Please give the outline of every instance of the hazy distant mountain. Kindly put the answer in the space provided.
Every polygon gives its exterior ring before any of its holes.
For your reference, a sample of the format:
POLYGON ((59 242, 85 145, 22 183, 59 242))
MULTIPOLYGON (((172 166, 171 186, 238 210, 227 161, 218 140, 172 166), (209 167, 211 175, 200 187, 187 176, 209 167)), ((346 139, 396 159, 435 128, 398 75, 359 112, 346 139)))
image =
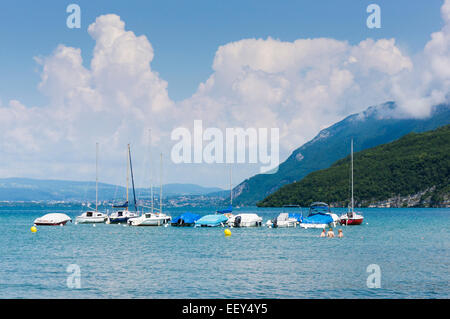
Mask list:
MULTIPOLYGON (((91 201, 95 200, 95 182, 86 182, 55 180, 43 180, 24 178, 5 178, 0 180, 0 201, 62 201, 91 201)), ((205 187, 193 184, 181 184, 176 183, 163 185, 163 196, 184 195, 203 195, 222 191, 222 189, 214 187, 205 187)), ((125 187, 102 183, 99 183, 99 200, 120 200, 126 198, 126 191, 125 187)), ((149 198, 150 190, 142 188, 136 188, 136 194, 138 199, 149 198)), ((155 195, 159 194, 159 187, 155 187, 154 190, 155 195)), ((132 197, 132 189, 129 190, 130 202, 132 197)))
POLYGON ((253 205, 278 189, 282 186, 300 180, 310 173, 322 169, 327 168, 336 161, 348 155, 350 148, 350 139, 354 137, 355 152, 374 147, 378 145, 391 142, 411 132, 424 132, 450 123, 450 105, 440 105, 434 108, 430 117, 423 119, 399 119, 390 117, 396 107, 395 103, 389 102, 378 106, 370 107, 361 113, 350 115, 343 120, 323 130, 313 139, 292 152, 291 156, 279 166, 278 172, 274 174, 258 174, 244 181, 233 189, 234 202, 243 205, 253 205))

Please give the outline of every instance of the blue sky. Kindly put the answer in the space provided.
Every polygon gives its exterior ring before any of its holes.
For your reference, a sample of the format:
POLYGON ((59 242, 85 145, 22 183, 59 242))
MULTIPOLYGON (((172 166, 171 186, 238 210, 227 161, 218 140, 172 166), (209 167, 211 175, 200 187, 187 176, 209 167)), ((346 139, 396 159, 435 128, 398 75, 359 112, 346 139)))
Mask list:
POLYGON ((387 1, 322 0, 318 1, 269 1, 265 0, 251 1, 114 1, 28 1, 18 0, 2 2, 0 14, 0 37, 1 41, 0 58, 0 97, 3 102, 13 99, 20 99, 25 105, 43 105, 47 100, 36 90, 40 78, 33 56, 49 55, 59 43, 81 48, 85 66, 89 63, 95 43, 85 30, 100 14, 115 13, 122 17, 128 28, 138 35, 145 34, 154 47, 155 55, 152 66, 169 84, 169 96, 175 100, 180 100, 194 93, 199 83, 205 80, 212 72, 211 67, 215 52, 220 45, 246 38, 265 38, 269 36, 285 41, 292 41, 299 38, 329 37, 348 41, 353 44, 369 37, 376 39, 394 37, 401 48, 412 53, 421 50, 433 31, 437 31, 442 25, 439 9, 443 2, 438 0, 422 1, 409 1, 405 0, 387 1), (382 10, 382 29, 369 29, 365 26, 366 8, 369 3, 378 3, 382 10), (82 28, 70 30, 64 25, 68 14, 64 11, 69 3, 78 3, 82 10, 82 28))
MULTIPOLYGON (((411 1, 403 0, 357 1, 353 0, 285 1, 204 1, 16 1, 2 2, 0 13, 0 122, 3 130, 0 139, 1 158, 0 177, 26 177, 83 180, 92 180, 95 142, 105 145, 102 182, 120 183, 124 180, 117 170, 123 170, 122 152, 126 143, 132 143, 136 158, 142 160, 148 150, 145 132, 152 128, 155 154, 162 151, 168 159, 174 143, 170 136, 177 127, 192 128, 194 120, 203 120, 205 127, 232 128, 280 128, 280 161, 286 159, 292 151, 311 139, 322 129, 351 114, 388 100, 397 100, 402 116, 424 117, 433 105, 446 102, 450 86, 450 0, 411 1), (366 27, 367 5, 375 3, 381 7, 381 29, 370 29, 366 27), (68 29, 66 8, 71 2, 81 6, 81 29, 68 29), (438 37, 430 39, 433 32, 439 32, 438 37)), ((168 160, 166 182, 180 182, 227 187, 229 169, 222 164, 178 164, 168 160)), ((259 165, 246 164, 233 167, 234 185, 259 172, 259 165)))

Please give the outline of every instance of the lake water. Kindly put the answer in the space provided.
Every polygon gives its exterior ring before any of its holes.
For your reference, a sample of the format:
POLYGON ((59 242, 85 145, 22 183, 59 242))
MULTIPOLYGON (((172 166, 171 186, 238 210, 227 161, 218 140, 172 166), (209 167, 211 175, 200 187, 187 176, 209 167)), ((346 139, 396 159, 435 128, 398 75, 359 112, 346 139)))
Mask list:
MULTIPOLYGON (((39 226, 36 234, 29 231, 34 219, 49 212, 63 212, 74 218, 82 212, 81 206, 60 206, 22 205, 15 204, 0 207, 0 298, 449 298, 450 232, 450 209, 361 209, 365 217, 364 225, 342 227, 345 238, 319 238, 320 230, 255 228, 245 229, 231 229, 232 235, 226 238, 222 228, 131 227, 120 225, 97 224, 96 226, 68 224, 63 227, 51 227, 39 226), (381 271, 381 288, 367 288, 367 266, 377 264, 381 271), (81 289, 69 288, 67 282, 69 264, 79 265, 81 273, 81 289)), ((268 209, 246 208, 237 211, 258 213, 264 221, 277 215, 284 209, 268 209)), ((212 213, 215 209, 195 209, 190 211, 202 214, 212 213)), ((166 210, 174 217, 187 209, 166 210)))

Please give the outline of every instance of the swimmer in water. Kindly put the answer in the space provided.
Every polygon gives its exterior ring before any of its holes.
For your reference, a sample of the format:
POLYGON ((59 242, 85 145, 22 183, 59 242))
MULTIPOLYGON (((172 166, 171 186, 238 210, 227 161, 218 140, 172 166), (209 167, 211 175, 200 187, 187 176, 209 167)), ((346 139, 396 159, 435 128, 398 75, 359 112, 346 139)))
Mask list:
POLYGON ((335 236, 335 235, 332 228, 330 227, 329 231, 327 233, 327 237, 332 238, 336 237, 335 236))
POLYGON ((343 234, 342 229, 339 229, 338 232, 338 238, 342 238, 343 236, 343 234))
POLYGON ((326 233, 324 228, 322 232, 320 235, 320 237, 326 237, 326 233))

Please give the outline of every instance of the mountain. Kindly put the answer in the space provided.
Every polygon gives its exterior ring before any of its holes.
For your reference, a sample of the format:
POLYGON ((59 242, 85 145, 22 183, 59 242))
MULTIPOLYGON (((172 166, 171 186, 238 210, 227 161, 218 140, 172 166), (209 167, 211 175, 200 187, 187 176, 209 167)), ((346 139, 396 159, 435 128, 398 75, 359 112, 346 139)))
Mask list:
POLYGON ((382 144, 391 142, 411 132, 424 132, 450 123, 450 105, 441 105, 433 107, 430 117, 423 119, 400 119, 389 116, 395 112, 396 106, 395 102, 388 102, 374 107, 370 107, 361 113, 350 115, 343 120, 323 130, 313 139, 297 149, 280 165, 277 174, 259 174, 247 179, 233 189, 234 204, 243 205, 253 205, 278 189, 282 186, 300 180, 311 172, 329 167, 333 163, 348 154, 350 145, 350 138, 354 137, 355 151, 361 151, 382 144))
MULTIPOLYGON (((355 178, 354 191, 356 204, 362 206, 377 205, 389 203, 389 207, 408 206, 432 207, 450 206, 450 124, 432 131, 421 133, 410 133, 396 141, 365 150, 354 154, 354 172, 355 178)), ((315 201, 323 201, 331 203, 335 206, 347 206, 350 198, 350 156, 338 161, 328 168, 311 173, 300 181, 284 186, 258 203, 258 206, 280 206, 288 204, 294 204, 308 206, 315 201)))
MULTIPOLYGON (((43 180, 24 178, 6 178, 0 180, 0 201, 90 201, 95 200, 95 182, 84 182, 56 180, 43 180)), ((223 189, 212 187, 212 188, 191 184, 174 184, 163 185, 163 196, 188 195, 203 195, 220 192, 223 189)), ((126 191, 125 187, 102 183, 99 183, 99 200, 117 200, 125 198, 126 191)), ((136 188, 136 196, 141 199, 146 197, 149 198, 150 190, 145 188, 136 188)), ((156 196, 159 194, 159 187, 155 187, 154 192, 156 196)), ((129 192, 130 200, 132 197, 132 191, 130 188, 129 192)))

